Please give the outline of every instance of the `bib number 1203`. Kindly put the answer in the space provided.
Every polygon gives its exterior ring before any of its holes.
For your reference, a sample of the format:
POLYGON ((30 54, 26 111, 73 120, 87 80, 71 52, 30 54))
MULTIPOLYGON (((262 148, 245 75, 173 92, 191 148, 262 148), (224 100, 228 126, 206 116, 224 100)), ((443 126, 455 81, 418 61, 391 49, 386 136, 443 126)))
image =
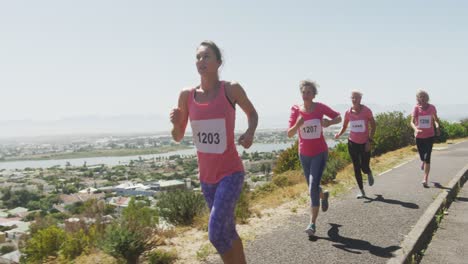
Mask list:
POLYGON ((198 140, 200 143, 207 144, 219 144, 220 142, 220 137, 219 133, 212 133, 198 132, 197 134, 198 140))

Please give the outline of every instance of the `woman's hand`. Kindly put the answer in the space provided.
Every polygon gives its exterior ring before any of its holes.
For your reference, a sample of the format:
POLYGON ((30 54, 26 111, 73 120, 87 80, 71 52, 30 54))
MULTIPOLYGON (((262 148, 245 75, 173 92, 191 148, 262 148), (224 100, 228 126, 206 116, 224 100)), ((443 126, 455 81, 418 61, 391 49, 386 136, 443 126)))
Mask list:
POLYGON ((182 116, 180 108, 175 108, 171 110, 170 115, 170 120, 173 125, 180 125, 182 121, 182 116))
POLYGON ((365 152, 370 152, 371 148, 371 142, 369 141, 368 140, 365 144, 365 152))
POLYGON ((242 146, 247 149, 252 145, 254 137, 252 133, 245 132, 244 134, 240 136, 238 140, 238 144, 242 146))
POLYGON ((298 129, 304 124, 304 120, 302 116, 300 115, 299 115, 296 121, 295 127, 298 129))
POLYGON ((420 129, 416 129, 414 133, 414 135, 416 138, 418 134, 424 132, 420 129))

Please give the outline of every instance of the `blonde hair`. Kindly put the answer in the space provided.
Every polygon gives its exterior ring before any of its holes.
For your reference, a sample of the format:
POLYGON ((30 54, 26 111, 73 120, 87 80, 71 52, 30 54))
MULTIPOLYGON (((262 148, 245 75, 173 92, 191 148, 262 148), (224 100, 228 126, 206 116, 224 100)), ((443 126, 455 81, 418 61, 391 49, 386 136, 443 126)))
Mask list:
POLYGON ((311 88, 314 95, 317 95, 318 93, 317 87, 319 86, 315 81, 305 80, 304 80, 300 82, 300 91, 302 92, 305 87, 309 87, 311 88))
POLYGON ((429 94, 424 90, 420 89, 418 90, 417 91, 416 96, 420 98, 420 97, 424 97, 428 100, 426 101, 429 102, 429 94))

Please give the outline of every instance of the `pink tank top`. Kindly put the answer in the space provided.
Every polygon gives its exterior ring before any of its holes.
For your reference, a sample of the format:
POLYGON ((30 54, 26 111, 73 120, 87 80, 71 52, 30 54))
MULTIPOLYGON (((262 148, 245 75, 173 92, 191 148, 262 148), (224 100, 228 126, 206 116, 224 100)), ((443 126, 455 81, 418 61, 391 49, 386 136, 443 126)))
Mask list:
POLYGON ((412 114, 414 118, 416 126, 419 127, 417 128, 423 131, 419 133, 418 133, 416 137, 419 138, 427 138, 432 137, 435 135, 434 128, 433 123, 434 125, 434 121, 433 119, 437 112, 435 106, 429 103, 427 107, 424 111, 420 105, 415 106, 412 114))
POLYGON ((235 109, 228 100, 225 93, 225 83, 221 80, 221 86, 216 96, 212 101, 205 103, 199 103, 195 101, 195 88, 191 90, 188 105, 189 117, 193 135, 193 141, 197 149, 200 182, 214 184, 220 181, 223 177, 228 176, 236 172, 240 172, 244 171, 243 165, 236 148, 234 139, 235 117, 235 109))
POLYGON ((299 105, 295 105, 291 107, 291 112, 289 122, 289 129, 297 122, 297 118, 301 115, 303 117, 304 123, 298 131, 299 139, 299 153, 306 156, 315 156, 323 152, 328 151, 328 147, 324 138, 321 123, 324 116, 326 116, 333 119, 339 115, 339 113, 331 109, 331 108, 324 104, 317 102, 314 111, 310 113, 301 111, 299 105))
POLYGON ((369 138, 369 132, 368 128, 369 122, 373 116, 372 111, 366 106, 362 105, 359 113, 352 112, 351 108, 345 112, 345 123, 347 120, 349 125, 350 131, 349 136, 349 140, 355 143, 359 144, 363 144, 367 142, 369 138))

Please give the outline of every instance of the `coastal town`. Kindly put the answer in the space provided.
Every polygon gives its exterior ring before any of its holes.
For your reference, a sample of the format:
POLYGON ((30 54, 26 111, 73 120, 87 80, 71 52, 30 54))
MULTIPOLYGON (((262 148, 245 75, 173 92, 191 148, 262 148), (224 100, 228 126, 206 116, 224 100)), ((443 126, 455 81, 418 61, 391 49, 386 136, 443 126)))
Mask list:
MULTIPOLYGON (((108 136, 72 142, 6 144, 1 146, 0 151, 4 162, 0 162, 0 229, 0 261, 10 261, 17 264, 21 255, 19 249, 24 238, 28 237, 31 222, 39 215, 53 214, 62 216, 64 222, 96 221, 93 219, 84 219, 78 208, 90 201, 102 201, 108 212, 105 216, 109 222, 118 219, 123 209, 127 207, 132 197, 145 197, 155 207, 159 194, 176 190, 188 190, 197 192, 201 189, 198 177, 197 159, 195 153, 187 155, 167 155, 148 157, 148 155, 121 162, 117 165, 110 165, 102 163, 91 164, 86 161, 79 165, 74 165, 65 160, 60 160, 63 165, 56 165, 49 167, 1 168, 3 164, 14 157, 21 161, 25 157, 69 153, 80 153, 98 150, 133 149, 142 150, 158 148, 183 149, 193 149, 191 137, 187 136, 181 143, 175 143, 168 135, 144 136, 116 137, 108 136)), ((256 151, 252 152, 243 151, 239 153, 247 173, 246 181, 252 189, 271 180, 272 170, 281 149, 271 151, 263 152, 256 151)), ((259 131, 256 135, 256 142, 261 145, 269 145, 291 146, 295 139, 288 139, 283 130, 274 130, 270 131, 259 131)), ((334 131, 329 131, 327 136, 331 137, 334 131)))

